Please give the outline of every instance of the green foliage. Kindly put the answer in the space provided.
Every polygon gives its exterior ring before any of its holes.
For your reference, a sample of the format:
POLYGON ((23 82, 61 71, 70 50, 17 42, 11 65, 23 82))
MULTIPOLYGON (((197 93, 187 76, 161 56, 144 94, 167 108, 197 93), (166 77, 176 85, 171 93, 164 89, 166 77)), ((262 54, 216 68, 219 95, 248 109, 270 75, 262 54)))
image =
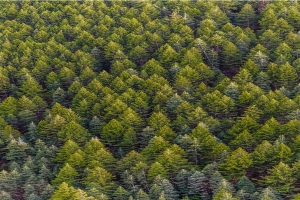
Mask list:
POLYGON ((299 105, 300 45, 300 17, 298 1, 158 1, 154 2, 146 1, 89 1, 75 2, 36 1, 16 2, 2 1, 0 7, 0 162, 2 171, 0 175, 0 199, 28 199, 32 200, 61 199, 103 200, 114 199, 152 199, 156 200, 201 199, 296 199, 299 185, 300 125, 299 105))
POLYGON ((71 121, 62 128, 57 134, 59 140, 64 142, 69 140, 73 140, 77 143, 79 144, 83 144, 89 139, 90 135, 88 131, 80 125, 75 122, 76 121, 71 121))
POLYGON ((252 161, 251 157, 246 151, 241 148, 238 148, 238 149, 232 152, 230 156, 228 156, 225 158, 225 162, 219 165, 220 170, 223 172, 224 172, 224 174, 232 179, 237 179, 241 177, 241 176, 245 174, 245 169, 249 168, 252 164, 253 161, 252 161))
POLYGON ((282 195, 286 195, 289 196, 295 189, 292 184, 294 183, 296 179, 295 178, 293 175, 293 171, 288 165, 281 162, 280 163, 269 170, 269 175, 265 177, 265 183, 266 183, 275 189, 279 191, 282 195))
POLYGON ((72 185, 77 182, 76 178, 77 178, 79 174, 67 163, 66 164, 62 169, 61 167, 61 169, 59 173, 58 173, 56 177, 52 182, 54 186, 57 186, 63 183, 63 182, 69 184, 67 185, 72 185))
POLYGON ((153 181, 158 175, 162 177, 163 178, 167 178, 167 172, 164 168, 159 162, 156 162, 152 164, 149 169, 148 174, 148 179, 149 181, 153 181))
POLYGON ((222 190, 215 195, 214 195, 213 199, 216 200, 226 199, 229 200, 236 200, 238 199, 231 196, 233 195, 229 192, 223 189, 224 190, 222 190))
POLYGON ((104 126, 103 131, 101 135, 101 138, 107 143, 112 145, 113 144, 117 144, 121 141, 122 137, 124 134, 124 128, 121 123, 114 119, 111 120, 111 121, 104 126))

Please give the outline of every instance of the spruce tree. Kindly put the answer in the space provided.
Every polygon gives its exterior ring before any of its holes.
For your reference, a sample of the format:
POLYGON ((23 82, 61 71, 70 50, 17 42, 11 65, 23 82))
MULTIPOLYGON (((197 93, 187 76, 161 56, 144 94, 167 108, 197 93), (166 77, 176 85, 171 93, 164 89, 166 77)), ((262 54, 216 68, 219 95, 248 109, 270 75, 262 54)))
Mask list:
POLYGON ((204 175, 204 174, 198 171, 196 171, 188 178, 188 182, 189 194, 194 195, 198 195, 203 199, 205 199, 209 197, 209 195, 207 189, 206 190, 208 181, 207 179, 204 175))

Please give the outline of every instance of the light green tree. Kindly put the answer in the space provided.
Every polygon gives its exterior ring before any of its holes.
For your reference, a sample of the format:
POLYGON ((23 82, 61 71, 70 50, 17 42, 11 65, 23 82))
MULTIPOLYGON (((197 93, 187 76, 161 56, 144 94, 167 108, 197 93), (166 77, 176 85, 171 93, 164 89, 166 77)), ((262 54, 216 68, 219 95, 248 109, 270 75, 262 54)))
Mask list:
POLYGON ((220 170, 228 177, 231 179, 236 180, 238 179, 245 174, 245 170, 249 168, 252 164, 253 162, 250 154, 247 153, 244 149, 240 148, 238 148, 225 158, 225 162, 219 165, 220 170))

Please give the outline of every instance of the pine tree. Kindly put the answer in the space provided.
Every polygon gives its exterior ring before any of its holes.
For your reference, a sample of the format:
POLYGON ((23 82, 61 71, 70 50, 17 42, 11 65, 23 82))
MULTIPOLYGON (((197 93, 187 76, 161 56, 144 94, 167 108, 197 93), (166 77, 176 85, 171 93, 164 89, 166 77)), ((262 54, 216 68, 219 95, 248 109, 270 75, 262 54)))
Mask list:
POLYGON ((285 196, 289 196, 295 188, 294 189, 293 183, 294 183, 296 179, 293 176, 292 167, 291 169, 288 165, 281 162, 280 163, 269 170, 269 176, 266 176, 265 179, 265 183, 269 184, 272 188, 273 187, 285 196))
MULTIPOLYGON (((274 142, 273 149, 273 154, 271 158, 271 163, 274 164, 278 164, 276 163, 281 162, 290 163, 291 161, 293 156, 293 152, 291 151, 290 147, 284 144, 284 141, 279 141, 282 137, 281 135, 279 138, 279 139, 274 142)), ((284 136, 283 139, 284 140, 284 136)))
POLYGON ((76 171, 76 170, 71 167, 67 162, 64 167, 60 169, 60 170, 56 177, 52 182, 54 186, 57 186, 63 183, 65 183, 69 185, 72 185, 77 183, 77 178, 79 175, 76 171))
POLYGON ((230 42, 227 42, 223 47, 222 55, 223 63, 224 61, 223 68, 228 68, 236 66, 240 64, 240 52, 236 45, 230 42))
POLYGON ((28 127, 28 130, 24 135, 27 141, 31 144, 33 144, 36 140, 36 138, 38 138, 39 133, 37 132, 35 123, 33 122, 31 122, 28 127))
POLYGON ((156 130, 160 129, 161 128, 165 125, 169 126, 170 121, 163 113, 159 112, 157 113, 153 113, 149 119, 149 123, 150 127, 155 129, 156 130))
POLYGON ((7 187, 8 189, 7 191, 12 195, 13 199, 17 198, 21 196, 21 182, 22 184, 21 178, 21 174, 15 169, 9 173, 9 174, 7 182, 8 183, 7 187))
POLYGON ((211 7, 206 14, 206 18, 211 19, 216 23, 219 28, 223 26, 227 23, 229 22, 229 20, 226 15, 218 6, 211 7))
POLYGON ((219 167, 224 173, 225 174, 230 173, 227 175, 230 179, 234 179, 235 180, 241 177, 245 173, 245 169, 249 168, 252 164, 252 159, 251 157, 246 151, 239 147, 239 148, 232 152, 231 155, 226 157, 225 162, 219 165, 219 167))
POLYGON ((2 139, 5 143, 5 144, 9 143, 12 139, 16 138, 20 138, 21 136, 20 132, 17 130, 16 130, 9 125, 7 125, 7 127, 6 125, 2 131, 2 139))
POLYGON ((90 133, 84 128, 80 125, 74 121, 71 121, 62 128, 57 134, 59 140, 63 142, 70 140, 74 140, 76 143, 83 144, 89 139, 90 135, 90 133))
POLYGON ((155 180, 155 178, 159 175, 163 178, 167 178, 167 174, 168 174, 167 172, 161 164, 157 162, 153 163, 150 167, 148 172, 148 176, 147 176, 149 181, 151 181, 151 182, 155 180))
POLYGON ((188 178, 188 182, 189 194, 195 195, 199 195, 200 197, 204 199, 209 197, 209 195, 207 189, 206 189, 208 181, 206 177, 205 177, 203 173, 196 171, 188 178))
POLYGON ((295 69, 292 67, 287 63, 281 66, 280 65, 279 72, 279 81, 281 85, 282 86, 286 87, 288 90, 292 90, 295 86, 297 82, 298 78, 298 76, 295 69))
POLYGON ((0 107, 0 115, 2 116, 6 116, 10 114, 15 115, 17 114, 17 99, 16 99, 13 97, 10 96, 6 98, 1 102, 0 107))
POLYGON ((116 200, 128 200, 130 193, 121 186, 119 186, 115 192, 113 194, 113 198, 116 200))
POLYGON ((235 139, 230 141, 229 146, 235 147, 236 148, 240 147, 246 150, 251 150, 255 143, 255 140, 253 136, 246 130, 244 131, 235 137, 235 139))
POLYGON ((162 164, 162 165, 171 176, 175 176, 178 172, 179 170, 183 168, 187 168, 188 164, 188 160, 186 159, 186 155, 183 149, 176 145, 172 145, 171 147, 166 149, 162 154, 160 154, 156 160, 160 163, 162 164))
POLYGON ((169 141, 173 141, 175 139, 176 135, 174 131, 169 127, 165 125, 166 126, 164 126, 158 130, 156 134, 154 135, 159 136, 160 136, 164 138, 165 140, 169 141))
MULTIPOLYGON (((105 147, 102 143, 98 138, 92 138, 85 144, 84 151, 88 156, 92 156, 94 152, 95 152, 101 149, 105 148, 105 147)), ((80 148, 76 148, 76 150, 78 149, 80 148)))
POLYGON ((12 199, 11 195, 7 192, 3 191, 0 191, 0 198, 3 200, 12 200, 12 199))
POLYGON ((29 185, 25 185, 24 190, 25 191, 24 196, 26 199, 30 199, 28 198, 32 195, 34 195, 35 189, 32 185, 28 184, 29 185))
POLYGON ((138 200, 150 200, 149 196, 141 189, 137 192, 135 199, 138 200))
POLYGON ((270 50, 274 49, 278 46, 280 41, 281 41, 279 37, 271 30, 267 30, 259 37, 260 43, 268 49, 270 50))
POLYGON ((55 160, 60 163, 64 163, 65 161, 69 159, 70 156, 78 150, 81 148, 78 145, 78 144, 71 140, 67 140, 69 141, 66 141, 64 145, 62 146, 61 147, 56 154, 56 156, 55 160))
POLYGON ((258 198, 261 200, 274 200, 281 199, 280 195, 276 194, 279 193, 275 191, 270 187, 268 187, 264 189, 261 193, 258 198))
POLYGON ((270 86, 271 82, 269 77, 267 73, 263 72, 260 72, 257 77, 257 80, 255 82, 258 86, 266 92, 267 92, 271 89, 270 86))
POLYGON ((150 199, 159 199, 160 196, 162 192, 161 188, 156 184, 152 184, 154 185, 150 188, 149 195, 150 199))
POLYGON ((143 147, 147 146, 147 145, 149 141, 154 135, 154 129, 153 129, 148 126, 146 126, 142 131, 138 140, 138 142, 141 147, 143 147))
POLYGON ((236 198, 232 197, 232 193, 229 192, 223 189, 215 195, 213 196, 213 200, 225 200, 223 199, 230 200, 239 200, 236 198))
POLYGON ((31 98, 40 94, 43 92, 43 88, 42 87, 35 79, 30 76, 29 76, 25 82, 22 85, 19 89, 20 90, 19 95, 24 95, 30 98, 31 98))
POLYGON ((250 82, 252 82, 253 78, 252 80, 252 75, 250 74, 248 70, 244 69, 241 69, 238 74, 234 76, 233 80, 238 84, 241 85, 245 85, 250 82))
POLYGON ((183 169, 181 170, 180 170, 178 174, 176 176, 174 182, 177 189, 180 195, 181 196, 185 196, 189 194, 189 189, 188 186, 187 188, 189 179, 190 175, 190 172, 184 169, 183 169))
POLYGON ((164 198, 167 200, 173 200, 171 199, 175 200, 178 199, 178 195, 176 190, 174 188, 172 184, 166 179, 164 179, 159 176, 155 179, 154 183, 158 185, 161 189, 164 194, 164 198))
MULTIPOLYGON (((110 172, 114 172, 117 167, 115 164, 116 161, 112 154, 106 149, 105 148, 101 148, 101 149, 95 151, 90 154, 85 154, 86 157, 90 162, 87 163, 87 167, 92 168, 99 166, 100 166, 110 171, 110 172)), ((83 163, 87 161, 83 160, 83 163)))
POLYGON ((246 116, 236 122, 231 128, 231 129, 228 130, 227 135, 228 138, 232 138, 236 136, 245 130, 246 130, 251 133, 252 133, 257 130, 260 126, 255 120, 248 116, 246 116))
POLYGON ((77 150, 74 154, 70 155, 69 159, 65 161, 73 167, 74 167, 79 170, 83 169, 86 164, 86 159, 85 161, 86 156, 84 152, 80 150, 77 150))
POLYGON ((24 158, 26 158, 28 154, 27 152, 28 152, 30 148, 28 144, 23 141, 19 138, 18 140, 12 139, 8 145, 6 147, 7 152, 5 156, 6 160, 10 161, 11 162, 15 162, 21 165, 22 164, 24 163, 24 158))
POLYGON ((103 132, 102 130, 101 138, 107 143, 111 145, 116 144, 118 144, 121 140, 122 137, 124 133, 124 128, 120 122, 114 119, 113 119, 103 127, 103 132))
POLYGON ((51 200, 55 200, 68 199, 73 199, 75 197, 76 191, 73 187, 69 187, 67 183, 64 182, 62 183, 58 186, 58 188, 53 194, 51 198, 51 200))
POLYGON ((237 184, 237 186, 239 190, 237 193, 237 196, 241 196, 239 197, 244 198, 250 199, 254 196, 255 188, 254 184, 250 181, 248 177, 244 176, 243 175, 237 184))
POLYGON ((250 181, 248 177, 244 176, 243 175, 237 184, 238 188, 239 189, 241 190, 242 189, 246 192, 250 194, 254 192, 255 191, 255 187, 253 183, 250 181))
POLYGON ((34 176, 34 174, 31 168, 25 165, 26 166, 23 166, 21 174, 21 179, 24 183, 26 180, 29 180, 31 176, 34 176))
POLYGON ((97 136, 99 136, 102 124, 101 120, 96 116, 95 115, 89 123, 89 129, 92 135, 97 136))
POLYGON ((245 4, 241 10, 238 14, 237 16, 239 23, 240 26, 244 28, 248 27, 253 29, 255 24, 254 24, 256 16, 255 12, 251 5, 252 4, 245 4))
POLYGON ((230 85, 229 84, 226 90, 225 89, 225 94, 231 98, 236 100, 240 94, 240 92, 238 86, 238 85, 233 82, 231 82, 230 85))
POLYGON ((113 185, 112 178, 113 180, 113 175, 106 170, 100 167, 96 167, 93 169, 88 170, 87 175, 84 179, 84 183, 89 187, 89 185, 94 185, 94 184, 99 188, 101 192, 107 193, 111 192, 111 189, 113 185))
POLYGON ((62 88, 58 87, 55 91, 52 96, 53 98, 53 104, 57 103, 56 102, 61 104, 62 105, 67 106, 66 101, 65 103, 66 99, 66 93, 62 88))
POLYGON ((22 127, 27 127, 25 128, 29 127, 31 122, 37 123, 37 117, 35 113, 29 110, 25 110, 20 112, 19 112, 18 116, 19 122, 22 127))

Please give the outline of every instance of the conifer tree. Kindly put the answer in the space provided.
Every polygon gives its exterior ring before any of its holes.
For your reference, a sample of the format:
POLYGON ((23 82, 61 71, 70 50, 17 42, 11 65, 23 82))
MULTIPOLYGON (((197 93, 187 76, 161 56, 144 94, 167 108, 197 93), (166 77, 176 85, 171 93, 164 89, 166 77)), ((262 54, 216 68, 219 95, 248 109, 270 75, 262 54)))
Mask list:
POLYGON ((135 199, 138 200, 150 200, 149 195, 148 197, 147 193, 145 193, 141 188, 137 193, 135 199))
POLYGON ((128 200, 130 193, 127 191, 121 186, 119 186, 115 192, 113 194, 113 198, 116 200, 128 200))
POLYGON ((77 180, 76 180, 79 175, 76 171, 76 170, 71 167, 67 162, 63 168, 61 168, 61 169, 54 180, 51 182, 56 186, 57 186, 63 183, 65 183, 71 186, 72 185, 77 184, 77 180))
POLYGON ((209 197, 209 195, 207 189, 206 189, 208 181, 206 177, 205 177, 203 173, 196 171, 188 178, 188 182, 189 194, 195 195, 199 195, 200 197, 204 199, 209 197))
POLYGON ((237 200, 237 198, 235 198, 231 195, 233 194, 229 192, 223 189, 215 195, 213 196, 213 200, 220 200, 224 199, 229 200, 237 200))
POLYGON ((149 181, 154 181, 154 180, 158 175, 162 177, 163 178, 167 178, 167 174, 168 174, 166 170, 164 168, 159 162, 154 162, 156 163, 153 163, 150 167, 148 171, 148 176, 147 176, 149 181))
POLYGON ((244 150, 242 148, 238 148, 238 149, 232 152, 231 155, 226 157, 225 162, 219 165, 219 167, 223 172, 223 169, 225 173, 223 174, 229 173, 228 177, 231 179, 237 179, 241 177, 245 173, 245 169, 249 168, 252 164, 252 160, 250 155, 244 150))
POLYGON ((241 10, 238 14, 238 16, 237 16, 240 26, 244 28, 247 27, 254 29, 255 16, 255 12, 251 5, 252 4, 245 4, 241 10))

